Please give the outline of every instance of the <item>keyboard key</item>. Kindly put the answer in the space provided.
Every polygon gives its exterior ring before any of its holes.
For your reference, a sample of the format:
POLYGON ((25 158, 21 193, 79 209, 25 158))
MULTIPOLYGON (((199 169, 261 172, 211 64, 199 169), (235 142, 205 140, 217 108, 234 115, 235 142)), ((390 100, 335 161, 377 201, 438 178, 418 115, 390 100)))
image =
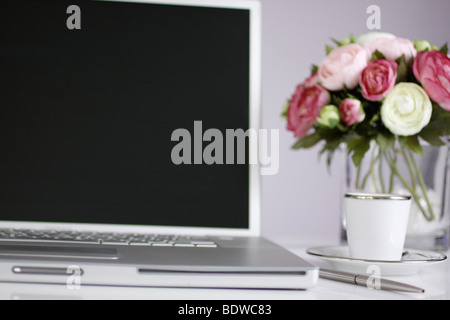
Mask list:
POLYGON ((118 241, 108 240, 110 241, 106 240, 107 241, 102 240, 101 243, 103 245, 118 245, 127 246, 129 245, 129 241, 118 241))
POLYGON ((131 246, 151 246, 151 244, 147 242, 133 242, 133 241, 128 244, 131 246))
POLYGON ((193 244, 189 244, 185 243, 187 244, 179 243, 175 243, 174 246, 177 247, 195 247, 195 245, 193 244))
POLYGON ((215 242, 209 241, 192 241, 193 244, 198 245, 215 245, 215 242))
POLYGON ((146 234, 124 233, 88 232, 62 231, 54 230, 11 229, 0 229, 0 241, 51 242, 67 243, 88 244, 118 245, 168 247, 183 247, 214 248, 218 247, 216 243, 202 236, 163 235, 159 234, 146 234))
POLYGON ((173 244, 167 243, 154 243, 153 242, 152 247, 173 247, 173 244))

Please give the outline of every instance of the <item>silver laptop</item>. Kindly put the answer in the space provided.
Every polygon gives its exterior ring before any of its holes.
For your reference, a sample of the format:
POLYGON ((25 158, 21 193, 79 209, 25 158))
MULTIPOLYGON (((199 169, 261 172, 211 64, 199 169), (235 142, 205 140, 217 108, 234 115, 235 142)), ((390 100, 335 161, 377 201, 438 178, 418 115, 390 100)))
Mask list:
POLYGON ((0 46, 2 99, 0 110, 0 164, 3 172, 0 179, 0 281, 35 283, 167 287, 306 289, 316 285, 318 269, 284 249, 260 237, 261 214, 260 195, 260 164, 251 161, 256 142, 245 133, 259 129, 261 82, 261 7, 259 1, 219 0, 157 0, 112 1, 13 0, 0 3, 0 14, 3 27, 0 46))

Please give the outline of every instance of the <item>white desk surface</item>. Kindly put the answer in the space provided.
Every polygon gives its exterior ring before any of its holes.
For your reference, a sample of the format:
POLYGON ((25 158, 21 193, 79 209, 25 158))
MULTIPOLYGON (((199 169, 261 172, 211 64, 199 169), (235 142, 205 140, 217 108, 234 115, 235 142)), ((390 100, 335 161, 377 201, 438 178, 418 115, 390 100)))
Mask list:
MULTIPOLYGON (((410 294, 372 290, 362 287, 321 279, 316 287, 307 291, 287 291, 253 290, 185 289, 156 288, 98 287, 83 286, 78 290, 70 290, 62 285, 41 285, 0 283, 0 300, 28 300, 37 299, 41 300, 56 299, 123 300, 226 300, 367 300, 415 300, 433 299, 438 300, 450 300, 450 262, 446 262, 428 267, 415 276, 393 277, 385 277, 388 279, 401 282, 420 287, 426 290, 425 294, 410 294)), ((306 249, 316 245, 288 245, 287 248, 312 263, 320 267, 330 268, 328 263, 306 254, 306 249)))

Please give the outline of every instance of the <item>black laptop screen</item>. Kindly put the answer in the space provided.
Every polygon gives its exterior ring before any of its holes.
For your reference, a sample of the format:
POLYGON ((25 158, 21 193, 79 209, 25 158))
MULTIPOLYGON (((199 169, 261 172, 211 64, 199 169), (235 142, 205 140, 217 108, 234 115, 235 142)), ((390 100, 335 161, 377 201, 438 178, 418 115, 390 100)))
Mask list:
POLYGON ((99 1, 27 0, 1 0, 0 8, 0 221, 21 221, 236 228, 249 228, 249 169, 247 165, 205 164, 205 159, 200 158, 201 164, 195 164, 196 151, 205 149, 211 142, 202 140, 202 135, 210 128, 225 133, 227 129, 249 129, 249 10, 99 1), (172 155, 182 140, 172 141, 177 128, 191 136, 191 152, 186 148, 176 153, 185 163, 178 165, 172 155), (70 5, 76 5, 80 11, 67 10, 70 5))

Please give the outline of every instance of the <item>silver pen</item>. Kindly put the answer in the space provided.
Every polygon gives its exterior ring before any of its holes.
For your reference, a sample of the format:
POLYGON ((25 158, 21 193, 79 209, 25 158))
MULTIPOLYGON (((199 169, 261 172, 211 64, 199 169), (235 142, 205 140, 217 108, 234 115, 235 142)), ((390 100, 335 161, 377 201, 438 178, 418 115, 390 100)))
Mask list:
MULTIPOLYGON (((336 281, 367 287, 373 288, 373 287, 368 285, 374 278, 374 277, 337 271, 324 269, 320 269, 320 278, 336 281)), ((376 278, 378 281, 379 287, 374 288, 375 289, 390 291, 406 292, 411 293, 423 293, 426 291, 423 289, 406 284, 380 278, 376 278)))

